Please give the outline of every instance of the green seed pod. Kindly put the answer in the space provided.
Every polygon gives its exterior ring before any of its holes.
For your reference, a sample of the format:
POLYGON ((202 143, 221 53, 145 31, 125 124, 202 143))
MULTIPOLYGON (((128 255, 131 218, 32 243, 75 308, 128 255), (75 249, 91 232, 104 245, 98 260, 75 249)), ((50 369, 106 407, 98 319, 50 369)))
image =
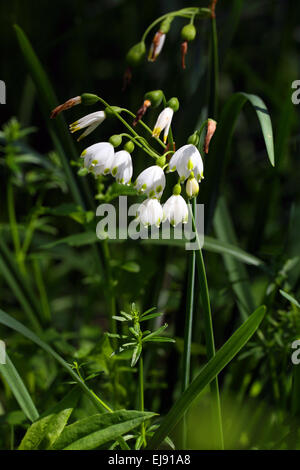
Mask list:
POLYGON ((186 41, 192 41, 195 39, 196 33, 196 29, 194 25, 192 24, 188 24, 183 27, 181 31, 181 38, 186 41))
POLYGON ((120 135, 112 135, 109 139, 109 143, 110 143, 114 146, 112 147, 117 147, 121 145, 122 141, 122 136, 120 135))
POLYGON ((97 95, 89 93, 83 93, 81 96, 81 103, 84 105, 92 105, 99 101, 99 97, 97 95))
POLYGON ((199 142, 199 136, 197 132, 194 132, 188 139, 187 143, 190 144, 197 146, 198 146, 199 142))
POLYGON ((166 163, 166 158, 163 154, 161 157, 157 158, 156 163, 158 166, 163 167, 166 163))
POLYGON ((131 141, 127 141, 125 145, 124 146, 124 150, 130 153, 132 153, 135 147, 134 143, 131 141))
POLYGON ((160 90, 155 90, 153 91, 148 92, 144 95, 144 99, 150 101, 153 108, 158 107, 161 103, 163 99, 163 92, 160 90))
POLYGON ((162 21, 159 28, 159 31, 165 34, 169 32, 171 24, 174 18, 172 17, 168 17, 162 21))
POLYGON ((105 110, 106 117, 114 117, 115 115, 113 111, 113 109, 116 113, 120 113, 122 112, 122 108, 121 108, 117 106, 109 106, 111 107, 106 107, 105 110))
POLYGON ((181 187, 180 184, 176 184, 173 188, 173 195, 180 195, 181 191, 181 187))
POLYGON ((179 102, 177 98, 175 97, 171 98, 167 103, 167 107, 172 108, 174 112, 178 111, 179 107, 179 102))
POLYGON ((126 61, 130 66, 134 67, 140 65, 143 61, 145 57, 146 52, 146 48, 145 43, 142 41, 131 47, 126 56, 126 61))

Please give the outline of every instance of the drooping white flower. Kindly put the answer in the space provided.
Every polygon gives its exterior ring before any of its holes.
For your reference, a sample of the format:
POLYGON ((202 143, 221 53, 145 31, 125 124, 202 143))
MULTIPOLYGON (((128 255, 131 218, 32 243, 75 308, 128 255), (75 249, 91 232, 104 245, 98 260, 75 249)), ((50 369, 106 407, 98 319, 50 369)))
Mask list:
POLYGON ((106 117, 106 115, 104 111, 99 111, 92 113, 85 116, 71 124, 70 124, 69 128, 71 133, 77 132, 77 131, 87 127, 86 132, 85 130, 77 140, 80 141, 80 140, 88 135, 97 128, 97 126, 101 124, 104 120, 106 117))
POLYGON ((160 134, 164 129, 164 143, 166 143, 171 123, 174 112, 172 108, 168 107, 166 107, 159 115, 156 122, 152 135, 154 137, 155 137, 159 138, 160 134))
POLYGON ((164 172, 162 168, 158 165, 154 165, 149 167, 140 173, 134 185, 138 191, 148 195, 150 198, 155 197, 159 199, 161 196, 165 187, 166 181, 164 172))
POLYGON ((114 149, 113 145, 107 142, 100 142, 92 145, 84 150, 81 155, 84 159, 84 166, 96 175, 103 175, 108 174, 111 170, 112 165, 114 160, 114 149))
POLYGON ((182 181, 186 180, 190 175, 192 171, 198 182, 205 177, 203 175, 203 162, 200 154, 197 148, 192 144, 187 144, 177 150, 173 155, 170 160, 169 165, 169 171, 175 171, 176 169, 182 181))
POLYGON ((139 206, 137 216, 137 220, 145 227, 155 225, 159 227, 162 221, 163 217, 163 209, 160 203, 155 197, 151 199, 147 199, 139 206))
POLYGON ((122 150, 115 153, 113 161, 111 167, 111 173, 116 179, 116 181, 122 184, 128 184, 130 183, 133 172, 132 158, 129 152, 125 150, 122 150))
POLYGON ((166 38, 166 34, 158 30, 155 34, 151 44, 148 56, 148 61, 153 62, 154 62, 160 53, 163 47, 166 38))
POLYGON ((172 226, 176 226, 180 223, 186 224, 188 220, 188 207, 183 197, 179 194, 173 194, 165 203, 163 206, 163 221, 168 220, 172 226))

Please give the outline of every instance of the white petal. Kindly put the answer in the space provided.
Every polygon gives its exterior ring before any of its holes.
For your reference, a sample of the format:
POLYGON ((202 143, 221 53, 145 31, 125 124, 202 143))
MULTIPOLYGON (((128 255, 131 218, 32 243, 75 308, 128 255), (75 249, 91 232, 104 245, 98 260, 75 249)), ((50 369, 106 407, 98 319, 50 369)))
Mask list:
POLYGON ((180 223, 186 223, 188 219, 188 209, 187 205, 185 201, 181 195, 172 195, 166 202, 163 207, 164 220, 169 220, 170 224, 174 226, 178 225, 180 223))
POLYGON ((138 207, 138 219, 142 225, 146 227, 153 225, 159 226, 162 220, 163 216, 163 210, 161 205, 157 199, 147 199, 138 207))
POLYGON ((162 194, 165 187, 165 176, 164 172, 161 167, 156 165, 152 165, 154 166, 149 167, 143 171, 138 177, 135 183, 137 190, 152 197, 160 198, 162 194))
POLYGON ((203 164, 201 156, 198 150, 195 146, 191 144, 187 144, 176 151, 172 157, 169 163, 169 167, 170 171, 174 171, 176 169, 180 177, 184 180, 189 177, 191 171, 193 171, 198 182, 203 176, 203 164))
POLYGON ((171 108, 167 107, 160 114, 157 119, 156 123, 154 127, 153 134, 151 134, 155 137, 159 137, 160 133, 165 129, 167 128, 167 133, 168 133, 174 112, 171 108))
POLYGON ((111 144, 106 142, 95 144, 89 147, 84 155, 84 165, 92 171, 97 175, 101 174, 105 174, 109 172, 114 158, 114 148, 111 144))
POLYGON ((124 150, 115 153, 114 159, 111 166, 111 173, 116 179, 119 183, 128 184, 131 179, 133 171, 132 160, 130 153, 124 150))

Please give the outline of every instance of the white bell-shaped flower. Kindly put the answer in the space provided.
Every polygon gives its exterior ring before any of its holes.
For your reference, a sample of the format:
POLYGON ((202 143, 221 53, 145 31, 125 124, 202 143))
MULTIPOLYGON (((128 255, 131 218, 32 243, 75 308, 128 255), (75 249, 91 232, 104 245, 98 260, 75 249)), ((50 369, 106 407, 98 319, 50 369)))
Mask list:
POLYGON ((84 166, 96 175, 103 175, 108 174, 111 170, 112 165, 114 160, 114 149, 113 145, 107 142, 100 142, 102 143, 97 143, 87 148, 82 152, 81 157, 84 157, 84 166))
POLYGON ((159 227, 162 221, 163 217, 163 209, 158 199, 155 198, 151 199, 146 199, 139 207, 137 213, 137 220, 145 227, 155 225, 159 227))
POLYGON ((104 111, 98 111, 87 115, 71 124, 70 124, 69 128, 71 133, 77 132, 77 131, 87 127, 86 132, 85 130, 77 140, 80 141, 80 140, 88 135, 97 128, 97 126, 101 124, 104 120, 106 117, 106 115, 104 111))
POLYGON ((166 143, 170 127, 174 112, 172 108, 168 107, 166 107, 159 115, 155 124, 152 136, 155 137, 159 138, 160 134, 164 129, 164 143, 166 143))
POLYGON ((188 207, 183 197, 179 194, 173 194, 165 203, 163 206, 163 221, 168 220, 172 226, 176 226, 180 223, 186 224, 188 220, 188 207))
POLYGON ((140 173, 134 185, 138 191, 144 194, 147 194, 150 198, 155 197, 159 199, 161 196, 165 187, 166 181, 164 172, 162 168, 158 165, 154 165, 149 167, 140 173))
POLYGON ((120 151, 116 152, 112 164, 111 169, 111 173, 115 178, 118 183, 125 184, 129 184, 131 180, 133 172, 132 158, 129 152, 125 150, 120 151))
POLYGON ((190 175, 192 171, 198 182, 205 177, 203 175, 203 162, 200 154, 198 150, 195 146, 191 144, 187 144, 177 150, 173 155, 170 160, 169 165, 169 171, 175 171, 176 169, 182 181, 185 181, 190 175))

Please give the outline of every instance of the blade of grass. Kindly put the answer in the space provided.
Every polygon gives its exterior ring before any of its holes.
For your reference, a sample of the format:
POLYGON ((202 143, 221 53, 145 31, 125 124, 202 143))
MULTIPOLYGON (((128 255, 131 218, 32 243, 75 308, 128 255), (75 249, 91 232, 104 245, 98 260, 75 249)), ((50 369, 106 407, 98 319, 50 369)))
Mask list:
POLYGON ((20 407, 29 420, 33 422, 39 418, 39 414, 36 408, 26 387, 13 363, 6 352, 5 364, 0 364, 0 372, 7 383, 15 398, 20 406, 20 407))

